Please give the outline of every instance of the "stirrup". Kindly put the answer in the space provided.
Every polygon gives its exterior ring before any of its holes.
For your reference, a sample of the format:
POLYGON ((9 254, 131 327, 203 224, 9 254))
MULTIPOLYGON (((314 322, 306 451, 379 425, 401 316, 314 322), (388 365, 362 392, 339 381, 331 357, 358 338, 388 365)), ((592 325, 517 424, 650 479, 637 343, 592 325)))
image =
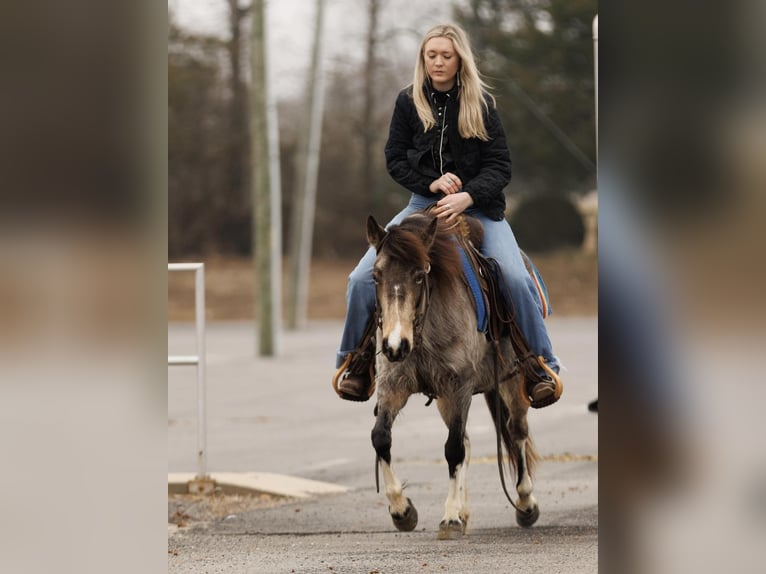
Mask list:
POLYGON ((370 361, 369 368, 369 373, 370 383, 367 389, 367 397, 347 394, 341 391, 339 388, 340 383, 349 375, 353 374, 350 366, 355 353, 348 353, 344 361, 333 376, 332 383, 333 389, 339 397, 345 400, 349 400, 359 402, 367 401, 374 394, 376 387, 374 367, 374 358, 370 361))
POLYGON ((334 390, 339 397, 345 400, 360 401, 364 401, 369 400, 376 388, 375 376, 375 334, 378 323, 377 312, 368 321, 361 341, 355 350, 347 354, 343 362, 334 375, 332 381, 332 385, 334 390), (367 397, 350 395, 343 393, 339 388, 339 384, 350 374, 354 375, 359 374, 360 361, 366 361, 360 366, 369 370, 370 385, 367 391, 367 397), (367 359, 363 359, 366 354, 367 359))
POLYGON ((531 407, 537 409, 551 405, 558 401, 562 394, 563 390, 563 384, 558 374, 549 367, 541 355, 536 358, 541 367, 550 378, 554 385, 554 391, 552 395, 539 401, 535 401, 527 392, 531 407))

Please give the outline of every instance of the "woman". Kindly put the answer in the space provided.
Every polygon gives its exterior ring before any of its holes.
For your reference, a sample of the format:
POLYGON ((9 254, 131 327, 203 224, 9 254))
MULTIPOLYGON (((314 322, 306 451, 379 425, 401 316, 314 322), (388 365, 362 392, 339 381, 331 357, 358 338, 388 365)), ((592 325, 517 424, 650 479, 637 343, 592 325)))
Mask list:
MULTIPOLYGON (((456 25, 439 25, 428 31, 422 42, 415 68, 413 84, 400 92, 396 102, 385 151, 388 171, 394 180, 413 193, 409 203, 388 225, 396 224, 409 215, 435 203, 435 215, 449 223, 463 212, 476 216, 484 226, 483 255, 498 262, 514 303, 520 327, 535 356, 543 356, 547 369, 540 368, 542 380, 529 391, 535 407, 555 403, 553 378, 559 370, 543 320, 541 302, 535 287, 527 272, 514 236, 504 216, 505 200, 503 189, 511 180, 511 162, 502 125, 496 112, 494 98, 486 92, 475 63, 467 35, 456 25)), ((375 326, 370 324, 375 308, 375 287, 371 276, 376 252, 371 247, 350 275, 347 296, 347 316, 336 365, 338 369, 334 382, 342 399, 366 401, 373 391, 372 363, 375 355, 369 338, 375 326)))

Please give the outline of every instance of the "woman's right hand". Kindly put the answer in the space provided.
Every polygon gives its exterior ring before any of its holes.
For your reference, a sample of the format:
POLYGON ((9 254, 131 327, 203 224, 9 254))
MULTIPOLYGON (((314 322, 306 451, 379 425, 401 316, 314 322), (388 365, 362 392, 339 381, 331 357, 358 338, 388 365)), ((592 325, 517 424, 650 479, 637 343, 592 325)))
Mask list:
POLYGON ((429 189, 432 193, 436 194, 441 192, 447 195, 457 193, 462 189, 462 182, 454 173, 447 172, 439 178, 435 180, 429 185, 429 189))

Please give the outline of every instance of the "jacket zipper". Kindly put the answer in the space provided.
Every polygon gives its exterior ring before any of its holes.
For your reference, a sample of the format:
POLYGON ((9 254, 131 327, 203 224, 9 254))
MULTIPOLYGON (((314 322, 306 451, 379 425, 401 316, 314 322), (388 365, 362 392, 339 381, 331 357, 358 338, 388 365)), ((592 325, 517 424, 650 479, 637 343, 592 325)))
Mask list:
POLYGON ((439 155, 440 163, 440 172, 442 176, 444 174, 443 167, 443 138, 447 125, 446 126, 447 106, 447 102, 445 101, 442 112, 443 113, 442 120, 442 127, 440 135, 439 155))

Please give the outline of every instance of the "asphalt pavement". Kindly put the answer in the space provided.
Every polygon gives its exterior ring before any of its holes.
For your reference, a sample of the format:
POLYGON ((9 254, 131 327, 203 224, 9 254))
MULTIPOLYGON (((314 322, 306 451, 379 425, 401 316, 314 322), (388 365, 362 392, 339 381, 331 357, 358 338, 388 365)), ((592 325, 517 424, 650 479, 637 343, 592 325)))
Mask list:
MULTIPOLYGON (((459 540, 441 541, 435 539, 447 492, 447 467, 442 455, 447 432, 434 405, 425 407, 426 397, 414 396, 393 425, 393 464, 420 516, 414 532, 398 533, 389 518, 385 496, 375 492, 374 451, 370 442, 373 402, 355 403, 340 400, 329 385, 342 324, 336 321, 311 322, 305 330, 281 334, 277 358, 256 358, 256 332, 251 322, 209 323, 207 337, 207 446, 209 471, 229 475, 263 473, 280 482, 279 475, 329 483, 326 492, 179 528, 168 528, 168 571, 183 573, 285 573, 534 572, 589 573, 598 571, 598 508, 597 415, 587 411, 587 403, 597 396, 597 319, 593 317, 552 317, 547 320, 554 347, 563 363, 564 394, 557 405, 529 412, 530 432, 543 459, 535 475, 535 493, 542 515, 533 528, 520 529, 500 486, 495 455, 495 434, 483 398, 476 396, 467 423, 473 454, 468 473, 471 518, 467 534, 459 540)), ((196 471, 196 380, 194 367, 168 368, 168 473, 196 471)), ((194 353, 194 325, 170 324, 168 334, 169 354, 194 353)))

